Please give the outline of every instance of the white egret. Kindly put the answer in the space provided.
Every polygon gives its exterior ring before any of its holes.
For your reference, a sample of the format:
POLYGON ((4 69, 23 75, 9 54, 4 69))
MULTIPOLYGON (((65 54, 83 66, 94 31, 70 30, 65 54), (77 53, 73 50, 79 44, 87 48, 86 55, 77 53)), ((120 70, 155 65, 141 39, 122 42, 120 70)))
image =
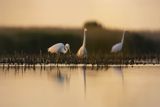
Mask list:
POLYGON ((112 46, 111 52, 114 53, 116 53, 122 50, 123 46, 124 38, 125 32, 124 30, 123 35, 121 40, 122 41, 112 46))
POLYGON ((87 29, 85 28, 84 27, 84 32, 83 43, 79 50, 78 49, 77 56, 80 58, 87 58, 87 54, 86 43, 86 33, 87 29))
POLYGON ((62 43, 58 43, 48 48, 48 52, 54 54, 55 53, 56 54, 60 54, 61 53, 65 54, 69 51, 67 50, 70 50, 70 45, 69 44, 65 44, 65 45, 62 43))
MULTIPOLYGON (((65 45, 62 43, 58 43, 48 48, 48 52, 53 54, 57 54, 58 56, 57 61, 58 62, 59 61, 60 53, 66 54, 69 50, 70 52, 70 45, 69 44, 65 44, 65 45)), ((57 63, 57 67, 58 67, 58 63, 57 63)))

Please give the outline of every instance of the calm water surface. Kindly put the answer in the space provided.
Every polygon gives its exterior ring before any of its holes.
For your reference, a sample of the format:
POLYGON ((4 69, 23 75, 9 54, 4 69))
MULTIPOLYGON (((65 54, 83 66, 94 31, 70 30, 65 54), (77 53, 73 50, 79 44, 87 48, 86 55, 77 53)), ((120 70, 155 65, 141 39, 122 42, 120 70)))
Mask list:
POLYGON ((0 107, 160 107, 160 67, 156 66, 146 66, 144 67, 126 67, 122 68, 118 67, 110 67, 106 69, 99 69, 99 70, 88 68, 86 69, 81 67, 72 69, 63 67, 58 69, 53 67, 51 71, 49 67, 44 70, 40 70, 40 68, 36 68, 36 70, 30 69, 16 71, 15 69, 8 69, 10 70, 0 68, 0 107))

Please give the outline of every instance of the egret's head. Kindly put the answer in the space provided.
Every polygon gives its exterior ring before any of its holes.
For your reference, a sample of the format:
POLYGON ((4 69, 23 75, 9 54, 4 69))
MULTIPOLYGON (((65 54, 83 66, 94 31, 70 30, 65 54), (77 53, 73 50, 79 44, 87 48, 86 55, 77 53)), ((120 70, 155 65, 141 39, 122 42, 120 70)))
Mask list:
POLYGON ((68 51, 70 51, 70 46, 67 42, 65 45, 65 49, 68 51))
POLYGON ((87 28, 84 28, 85 33, 87 30, 87 28))

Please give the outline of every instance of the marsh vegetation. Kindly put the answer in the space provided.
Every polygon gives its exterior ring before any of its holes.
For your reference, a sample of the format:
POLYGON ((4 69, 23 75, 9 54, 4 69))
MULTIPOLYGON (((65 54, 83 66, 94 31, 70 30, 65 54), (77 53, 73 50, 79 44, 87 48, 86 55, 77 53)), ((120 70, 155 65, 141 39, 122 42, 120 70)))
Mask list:
MULTIPOLYGON (((79 28, 68 29, 66 28, 30 28, 0 27, 0 58, 1 63, 7 62, 8 63, 13 62, 18 63, 16 62, 27 63, 51 63, 49 62, 56 63, 56 56, 48 54, 47 49, 54 44, 59 42, 68 43, 70 44, 71 51, 71 55, 63 55, 59 62, 68 63, 82 63, 77 60, 75 55, 82 43, 83 35, 83 29, 79 28)), ((110 64, 114 63, 114 64, 118 63, 133 62, 132 59, 136 60, 140 60, 142 59, 147 60, 151 60, 156 58, 158 64, 159 63, 160 43, 160 32, 156 31, 155 32, 143 31, 127 31, 125 36, 123 49, 121 53, 115 54, 110 53, 112 46, 116 43, 120 41, 121 37, 123 31, 119 30, 108 29, 104 27, 96 22, 87 22, 84 26, 88 28, 87 37, 87 43, 86 45, 88 53, 88 58, 87 63, 91 63, 110 64)))

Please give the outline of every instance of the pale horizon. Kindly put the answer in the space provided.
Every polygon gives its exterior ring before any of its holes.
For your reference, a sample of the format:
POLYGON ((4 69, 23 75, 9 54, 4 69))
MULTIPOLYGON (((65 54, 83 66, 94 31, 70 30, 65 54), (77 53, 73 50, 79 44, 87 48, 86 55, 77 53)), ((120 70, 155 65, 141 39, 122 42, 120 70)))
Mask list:
POLYGON ((85 22, 90 21, 94 21, 94 20, 101 23, 104 27, 109 28, 123 29, 140 30, 160 30, 160 12, 159 14, 160 6, 160 1, 156 0, 121 0, 117 1, 111 0, 80 0, 82 1, 74 0, 70 0, 66 1, 60 0, 25 0, 0 0, 0 26, 18 26, 27 27, 31 26, 44 27, 82 27, 85 22))

